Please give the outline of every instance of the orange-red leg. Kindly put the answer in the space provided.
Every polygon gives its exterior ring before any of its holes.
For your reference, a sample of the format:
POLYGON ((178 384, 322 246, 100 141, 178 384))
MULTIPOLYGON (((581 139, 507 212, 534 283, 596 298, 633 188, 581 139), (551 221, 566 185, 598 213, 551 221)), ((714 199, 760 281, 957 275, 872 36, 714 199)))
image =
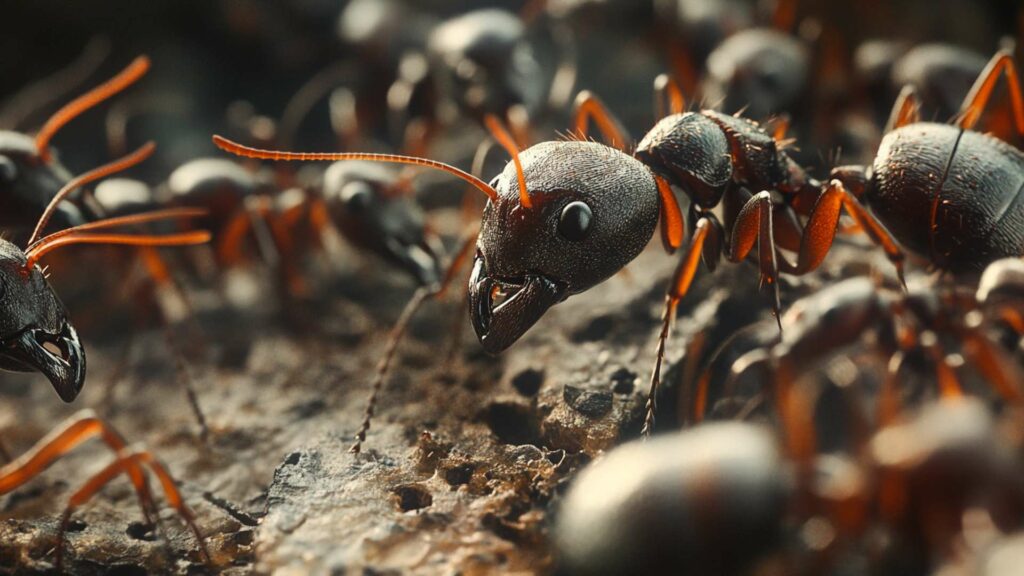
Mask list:
POLYGON ((223 228, 216 247, 217 258, 222 266, 229 267, 238 265, 243 260, 242 250, 245 240, 252 226, 249 214, 244 211, 240 211, 231 217, 227 224, 223 228))
POLYGON ((671 332, 671 328, 678 304, 689 288, 698 268, 706 239, 715 229, 709 218, 701 218, 697 223, 685 253, 678 265, 666 293, 661 329, 658 336, 655 363, 651 374, 645 412, 645 420, 641 433, 645 438, 653 431, 657 406, 656 398, 661 379, 661 372, 667 340, 671 332))
POLYGON ((778 281, 778 266, 776 258, 776 248, 774 239, 773 206, 770 193, 763 191, 749 199, 741 210, 733 224, 728 259, 733 262, 739 262, 746 258, 756 241, 758 245, 758 253, 761 288, 768 287, 773 291, 772 309, 781 331, 780 310, 780 299, 778 281))
MULTIPOLYGON (((0 468, 0 494, 5 494, 14 490, 43 472, 55 461, 87 440, 98 437, 116 454, 122 452, 126 445, 122 437, 112 428, 101 420, 90 410, 85 410, 74 415, 38 442, 26 453, 0 468)), ((152 521, 152 495, 142 469, 137 466, 128 468, 127 473, 139 498, 140 504, 147 523, 152 521)))
POLYGON ((474 230, 465 236, 461 246, 449 265, 441 282, 434 286, 423 286, 417 289, 407 304, 389 335, 384 352, 376 368, 370 394, 364 413, 364 417, 359 430, 355 436, 355 441, 350 448, 350 452, 358 454, 370 428, 380 391, 387 376, 398 346, 405 333, 409 323, 423 303, 429 299, 442 297, 457 275, 459 269, 473 251, 479 230, 474 230))
POLYGON ((118 458, 85 482, 70 498, 62 516, 55 556, 56 570, 61 571, 65 535, 70 522, 72 512, 85 503, 103 487, 122 473, 130 473, 134 470, 141 470, 143 466, 147 466, 160 483, 167 501, 174 508, 193 534, 205 561, 209 562, 210 556, 202 535, 195 522, 195 515, 184 501, 174 479, 164 465, 150 452, 143 450, 134 450, 127 453, 119 453, 118 458))
POLYGON ((618 119, 613 115, 599 98, 589 91, 585 90, 578 94, 574 104, 574 126, 576 134, 581 138, 585 138, 589 132, 589 121, 593 120, 609 145, 623 151, 631 140, 628 132, 618 119))
POLYGON ((898 96, 884 129, 882 133, 887 133, 895 129, 914 123, 919 122, 920 118, 919 113, 919 104, 915 89, 910 85, 905 85, 898 96))
POLYGON ((824 192, 820 195, 811 212, 801 242, 798 261, 794 266, 782 258, 781 266, 784 272, 799 275, 809 272, 817 268, 824 259, 830 248, 834 239, 841 211, 844 207, 857 224, 867 233, 872 240, 884 250, 888 258, 896 268, 900 281, 905 285, 903 270, 904 255, 893 237, 877 219, 837 180, 832 180, 824 192))
POLYGON ((685 111, 686 105, 685 97, 677 82, 669 75, 664 73, 657 76, 654 81, 655 109, 659 120, 670 115, 679 114, 685 111))
POLYGON ((987 106, 994 89, 1000 77, 1005 76, 1009 92, 1010 105, 1012 109, 1015 131, 1018 136, 1024 136, 1024 98, 1018 73, 1015 67, 1012 53, 1005 49, 1000 51, 992 58, 975 83, 966 97, 961 107, 959 125, 962 129, 973 129, 981 117, 987 106))
POLYGON ((970 362, 975 366, 978 371, 1006 401, 1019 405, 1024 397, 1020 388, 1024 382, 1024 374, 1019 366, 1012 360, 978 328, 965 328, 962 334, 964 351, 970 362))

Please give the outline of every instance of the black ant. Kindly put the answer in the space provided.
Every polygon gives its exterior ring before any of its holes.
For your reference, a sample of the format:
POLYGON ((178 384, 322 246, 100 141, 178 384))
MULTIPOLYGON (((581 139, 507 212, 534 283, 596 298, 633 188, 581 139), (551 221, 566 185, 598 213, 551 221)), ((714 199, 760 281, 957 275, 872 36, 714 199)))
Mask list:
MULTIPOLYGON (((65 402, 72 402, 82 389, 86 375, 86 357, 84 349, 62 303, 47 281, 45 270, 39 266, 40 259, 56 249, 77 244, 108 244, 151 247, 196 245, 209 241, 209 233, 197 230, 163 235, 135 235, 110 232, 112 228, 176 219, 202 216, 202 210, 168 209, 90 222, 42 236, 42 232, 65 198, 80 187, 141 162, 152 153, 154 146, 150 143, 129 156, 93 170, 71 180, 54 195, 40 217, 25 249, 0 238, 0 293, 4 302, 0 312, 0 369, 23 372, 36 370, 45 375, 65 402)), ((98 436, 116 453, 117 459, 85 483, 70 499, 62 520, 56 554, 58 569, 61 563, 64 535, 68 527, 72 510, 86 501, 104 485, 119 474, 126 473, 135 485, 147 522, 155 517, 153 499, 143 469, 149 467, 159 480, 170 503, 174 506, 196 536, 205 556, 209 558, 200 533, 194 523, 194 515, 184 502, 167 470, 150 452, 127 447, 120 435, 90 412, 83 412, 71 418, 20 458, 0 468, 0 493, 7 493, 41 473, 55 460, 87 439, 98 436)))
POLYGON ((645 442, 632 442, 616 448, 579 474, 563 501, 553 530, 562 571, 573 574, 675 574, 684 569, 700 573, 744 574, 774 571, 790 574, 832 573, 839 566, 860 565, 869 573, 931 573, 934 566, 963 554, 963 535, 968 529, 965 514, 983 515, 996 535, 1018 529, 1024 510, 1018 437, 1000 431, 1014 426, 996 420, 980 400, 953 396, 927 405, 916 414, 880 414, 876 428, 851 440, 850 455, 819 452, 813 418, 816 402, 812 392, 794 384, 779 408, 781 435, 764 425, 741 422, 714 422, 645 442))
POLYGON ((711 268, 723 252, 730 261, 742 261, 758 242, 761 282, 774 289, 773 311, 779 310, 777 244, 800 253, 795 266, 782 259, 782 270, 794 274, 808 273, 820 264, 831 245, 843 206, 884 247, 899 268, 902 255, 886 232, 841 184, 822 187, 788 156, 779 142, 753 121, 709 110, 687 113, 681 91, 671 82, 658 83, 670 101, 674 114, 660 121, 639 144, 634 155, 621 152, 627 141, 625 132, 596 96, 585 92, 577 99, 576 128, 584 138, 588 119, 593 119, 612 145, 581 141, 543 142, 520 153, 511 137, 492 116, 492 131, 514 159, 491 184, 440 162, 405 156, 355 153, 291 153, 248 148, 215 136, 217 146, 240 156, 277 160, 368 160, 412 164, 444 170, 465 180, 487 194, 470 286, 470 317, 482 346, 490 353, 499 353, 520 338, 550 307, 611 277, 644 249, 661 219, 663 242, 671 253, 683 244, 684 220, 672 187, 680 188, 692 199, 690 219, 696 221, 692 238, 668 290, 651 386, 645 433, 653 427, 654 400, 672 318, 696 271, 702 255, 711 268), (724 227, 710 210, 724 202, 728 208, 724 227), (782 204, 776 210, 769 189, 781 194, 782 204), (807 229, 800 229, 797 213, 808 217, 807 229), (752 197, 747 190, 763 190, 752 197))
MULTIPOLYGON (((906 294, 897 294, 881 288, 867 278, 853 278, 829 286, 812 295, 794 302, 782 319, 785 330, 775 343, 767 342, 736 360, 725 386, 726 397, 750 373, 757 382, 772 379, 793 381, 831 354, 866 338, 871 342, 871 354, 879 357, 886 370, 885 394, 897 394, 896 383, 907 368, 908 360, 923 356, 935 371, 933 379, 945 396, 958 397, 965 393, 958 370, 949 364, 945 341, 957 342, 963 359, 1009 404, 1024 403, 1023 373, 1009 353, 1000 346, 1003 329, 1018 341, 1024 335, 1019 294, 1024 284, 1024 262, 1015 258, 995 261, 986 269, 976 292, 968 294, 956 287, 937 293, 930 285, 924 291, 913 285, 906 294)), ((705 372, 698 384, 693 410, 694 421, 702 421, 707 400, 709 372, 705 372)))

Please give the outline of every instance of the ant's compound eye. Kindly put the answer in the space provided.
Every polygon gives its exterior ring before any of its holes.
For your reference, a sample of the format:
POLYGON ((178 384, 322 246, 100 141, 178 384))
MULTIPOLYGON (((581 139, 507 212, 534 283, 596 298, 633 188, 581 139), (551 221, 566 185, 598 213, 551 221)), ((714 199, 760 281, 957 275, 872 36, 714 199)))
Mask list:
POLYGON ((360 181, 347 183, 341 190, 341 196, 345 206, 348 211, 354 214, 362 213, 369 206, 373 191, 368 183, 360 181))
POLYGON ((0 182, 7 182, 5 183, 13 182, 18 177, 18 169, 16 164, 12 160, 5 156, 0 156, 0 182))
POLYGON ((565 206, 562 211, 559 219, 558 228, 558 233, 564 238, 571 241, 582 241, 586 236, 589 230, 592 219, 592 212, 589 206, 583 202, 579 201, 574 201, 565 206))

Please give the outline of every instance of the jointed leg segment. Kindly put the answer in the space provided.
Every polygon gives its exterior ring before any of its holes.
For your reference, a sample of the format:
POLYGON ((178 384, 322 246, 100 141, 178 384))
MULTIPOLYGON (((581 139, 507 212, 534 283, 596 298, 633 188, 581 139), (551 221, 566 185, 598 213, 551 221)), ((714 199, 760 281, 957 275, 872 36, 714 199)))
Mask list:
POLYGON ((204 540, 195 523, 195 515, 184 502, 174 480, 164 466, 149 451, 129 450, 119 433, 88 410, 76 414, 41 440, 30 450, 15 460, 0 468, 0 494, 8 493, 37 476, 59 458, 87 440, 98 437, 115 453, 117 459, 89 480, 73 494, 63 515, 56 554, 58 569, 61 561, 63 539, 73 510, 84 503, 113 478, 123 473, 127 475, 137 493, 146 522, 151 524, 155 517, 156 505, 145 474, 145 467, 149 468, 160 482, 167 500, 178 512, 195 536, 207 561, 209 557, 204 540))

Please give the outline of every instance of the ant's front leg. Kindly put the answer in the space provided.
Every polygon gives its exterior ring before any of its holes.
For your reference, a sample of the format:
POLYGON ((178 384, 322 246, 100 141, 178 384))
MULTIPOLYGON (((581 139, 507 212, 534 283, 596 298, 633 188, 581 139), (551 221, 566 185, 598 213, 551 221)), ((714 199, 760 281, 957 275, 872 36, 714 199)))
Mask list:
POLYGON ((355 441, 350 447, 349 451, 354 454, 358 454, 370 428, 375 411, 379 393, 389 372, 392 360, 411 320, 425 301, 442 297, 456 277, 460 268, 474 251, 479 230, 475 227, 463 237, 460 248, 450 263, 443 278, 438 284, 419 287, 408 302, 390 333, 383 355, 377 365, 371 387, 370 396, 365 407, 363 420, 355 437, 355 441))
POLYGON ((645 438, 652 432, 655 424, 655 414, 657 407, 656 398, 661 379, 661 370, 664 359, 666 342, 670 334, 672 324, 679 302, 689 289, 700 262, 705 243, 714 243, 714 239, 709 242, 709 236, 720 236, 721 232, 716 222, 707 216, 703 216, 697 222, 689 244, 673 275, 665 297, 665 306, 662 316, 662 324, 658 339, 655 364, 652 371, 645 411, 645 420, 641 433, 645 438))

